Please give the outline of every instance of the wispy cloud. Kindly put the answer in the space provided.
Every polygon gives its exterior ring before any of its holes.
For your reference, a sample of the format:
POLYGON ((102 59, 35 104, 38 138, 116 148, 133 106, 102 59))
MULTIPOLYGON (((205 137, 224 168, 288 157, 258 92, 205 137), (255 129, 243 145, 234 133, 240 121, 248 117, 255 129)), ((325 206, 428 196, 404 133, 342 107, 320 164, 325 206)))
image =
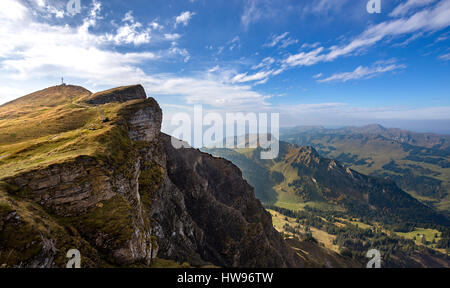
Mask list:
POLYGON ((275 1, 269 0, 243 0, 244 3, 243 8, 243 12, 241 16, 241 22, 244 28, 248 28, 248 26, 252 24, 260 21, 269 19, 275 21, 279 20, 281 16, 285 15, 287 10, 292 8, 292 0, 279 0, 275 1))
POLYGON ((169 54, 182 56, 184 58, 184 62, 188 62, 189 61, 191 57, 188 51, 184 48, 180 48, 176 46, 176 43, 173 43, 173 45, 169 50, 169 54))
POLYGON ((344 6, 350 1, 348 0, 338 0, 340 1, 332 0, 311 0, 313 1, 308 1, 308 4, 304 5, 302 9, 303 13, 324 14, 329 14, 332 12, 338 12, 342 11, 343 7, 344 6))
POLYGON ((301 48, 304 49, 312 49, 317 47, 321 44, 318 42, 314 42, 316 43, 306 43, 302 44, 301 48))
POLYGON ((164 33, 164 38, 170 41, 174 41, 179 39, 181 36, 181 35, 177 33, 169 34, 171 33, 166 33, 165 35, 164 33))
POLYGON ((253 66, 251 69, 255 70, 258 69, 270 67, 276 60, 274 58, 270 57, 266 57, 258 64, 253 66))
POLYGON ((319 54, 324 50, 323 46, 309 52, 301 52, 297 54, 289 56, 288 58, 284 60, 284 63, 288 65, 289 66, 308 66, 313 65, 319 62, 319 61, 323 61, 324 57, 319 54))
POLYGON ((239 74, 232 78, 232 83, 241 83, 255 81, 259 80, 263 80, 267 78, 271 75, 273 71, 271 70, 267 71, 261 71, 254 74, 248 75, 248 73, 243 73, 239 74))
POLYGON ((439 59, 446 61, 449 61, 450 59, 450 53, 445 54, 441 55, 440 54, 439 59))
POLYGON ((332 48, 330 53, 325 56, 325 60, 333 60, 341 56, 347 55, 358 49, 374 45, 375 44, 389 36, 397 36, 424 31, 436 31, 448 27, 450 24, 450 0, 443 0, 431 9, 426 9, 416 13, 406 18, 383 22, 369 28, 359 36, 348 44, 343 46, 332 48))
POLYGON ((295 39, 290 37, 287 39, 283 39, 280 46, 281 48, 285 48, 292 45, 296 44, 300 41, 297 39, 295 39))
POLYGON ((450 0, 443 0, 434 6, 416 13, 408 17, 387 21, 369 27, 361 34, 345 45, 333 46, 327 49, 323 47, 319 47, 309 52, 302 52, 290 56, 284 60, 285 64, 292 67, 299 66, 307 66, 316 64, 320 62, 325 62, 332 61, 340 57, 351 55, 361 49, 371 47, 387 37, 397 37, 414 33, 438 31, 447 27, 450 25, 450 0))
POLYGON ((245 27, 248 27, 251 23, 256 21, 263 17, 263 13, 258 5, 259 0, 247 0, 245 5, 243 14, 241 16, 241 21, 245 27))
POLYGON ((239 48, 240 46, 240 38, 239 36, 235 36, 232 40, 227 43, 229 46, 229 50, 232 51, 236 48, 239 48))
POLYGON ((377 64, 370 67, 360 66, 353 71, 349 72, 336 73, 329 77, 323 79, 319 79, 323 75, 319 74, 313 77, 319 80, 316 81, 322 83, 327 82, 335 82, 333 81, 342 82, 346 82, 351 80, 362 79, 369 79, 384 73, 406 68, 406 66, 402 64, 377 64))
POLYGON ((437 0, 408 0, 403 3, 397 6, 389 15, 393 17, 403 16, 407 14, 410 11, 415 8, 425 6, 435 2, 437 0))
POLYGON ((317 74, 316 74, 312 77, 315 79, 321 78, 323 75, 323 73, 319 73, 317 74))
POLYGON ((271 35, 269 38, 269 42, 263 45, 265 47, 274 47, 278 45, 279 47, 284 48, 297 43, 300 41, 297 39, 295 39, 291 37, 288 37, 289 33, 290 32, 286 32, 279 35, 271 35))
POLYGON ((285 33, 278 35, 273 35, 270 37, 270 41, 267 43, 263 45, 266 47, 273 47, 275 46, 281 41, 288 36, 289 32, 285 32, 285 33))

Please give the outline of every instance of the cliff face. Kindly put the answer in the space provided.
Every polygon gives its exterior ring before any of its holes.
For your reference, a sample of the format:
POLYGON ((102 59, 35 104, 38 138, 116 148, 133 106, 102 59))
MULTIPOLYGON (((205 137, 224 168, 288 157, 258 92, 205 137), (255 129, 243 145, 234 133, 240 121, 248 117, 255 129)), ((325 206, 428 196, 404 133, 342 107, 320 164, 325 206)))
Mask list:
POLYGON ((182 192, 187 212, 202 232, 203 240, 198 244, 202 247, 199 251, 202 258, 219 266, 232 267, 289 267, 302 266, 302 264, 290 248, 288 248, 273 227, 270 214, 264 210, 260 202, 256 199, 252 188, 242 177, 241 171, 230 162, 223 159, 218 159, 193 149, 174 149, 170 142, 170 136, 163 136, 164 147, 167 157, 167 172, 170 179, 178 188, 182 192))
MULTIPOLYGON (((240 170, 228 161, 214 158, 195 149, 173 149, 169 136, 160 133, 162 113, 155 99, 146 99, 141 86, 132 86, 81 97, 83 103, 96 104, 94 108, 74 101, 79 90, 65 85, 61 87, 69 102, 92 117, 82 128, 61 132, 57 135, 34 140, 27 148, 18 149, 9 143, 0 147, 0 253, 0 265, 8 267, 64 267, 67 261, 66 254, 69 249, 80 249, 84 267, 136 265, 150 265, 155 257, 188 263, 194 266, 213 265, 225 267, 301 267, 305 265, 273 228, 271 218, 255 197, 252 188, 242 178, 240 170), (108 117, 108 121, 101 119, 93 112, 100 108, 108 117), (30 157, 35 160, 21 167, 21 163, 30 157)), ((68 114, 60 107, 56 107, 56 113, 68 114)), ((7 103, 0 110, 10 109, 7 103)), ((21 116, 10 120, 19 121, 21 116)))

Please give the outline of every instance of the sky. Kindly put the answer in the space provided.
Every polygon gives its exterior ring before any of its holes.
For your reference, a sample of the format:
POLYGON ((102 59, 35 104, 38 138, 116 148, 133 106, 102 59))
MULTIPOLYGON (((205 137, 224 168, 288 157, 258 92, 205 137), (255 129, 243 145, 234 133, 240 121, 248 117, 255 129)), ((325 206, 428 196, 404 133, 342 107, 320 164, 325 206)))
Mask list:
POLYGON ((381 0, 381 13, 369 14, 366 8, 368 0, 225 0, 107 0, 80 0, 81 8, 79 14, 67 9, 68 0, 0 0, 0 104, 41 89, 59 84, 63 76, 66 83, 82 86, 94 92, 122 85, 142 84, 149 95, 157 100, 163 109, 165 123, 177 112, 193 110, 194 105, 203 104, 204 111, 225 112, 265 112, 280 113, 280 126, 321 125, 331 127, 377 123, 387 126, 427 132, 450 133, 450 0, 381 0))

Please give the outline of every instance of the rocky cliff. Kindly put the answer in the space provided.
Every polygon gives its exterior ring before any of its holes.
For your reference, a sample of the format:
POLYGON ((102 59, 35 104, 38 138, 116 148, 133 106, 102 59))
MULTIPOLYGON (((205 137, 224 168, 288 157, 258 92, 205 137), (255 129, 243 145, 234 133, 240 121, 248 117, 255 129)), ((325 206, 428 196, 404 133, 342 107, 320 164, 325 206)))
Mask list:
POLYGON ((138 85, 118 88, 95 94, 76 86, 62 86, 52 87, 32 94, 33 103, 39 103, 39 95, 45 95, 47 105, 40 104, 26 113, 15 113, 19 103, 29 103, 26 96, 15 102, 0 106, 0 264, 4 267, 64 267, 67 261, 66 254, 69 249, 80 249, 83 267, 135 266, 150 266, 158 257, 197 267, 207 265, 226 267, 302 267, 306 265, 273 228, 271 218, 254 195, 253 188, 243 180, 240 170, 231 163, 190 148, 176 149, 171 146, 170 137, 160 132, 162 113, 155 99, 146 99, 144 88, 138 85), (47 97, 53 94, 58 95, 58 104, 53 106, 47 97), (15 129, 11 124, 20 125, 22 129, 15 129))

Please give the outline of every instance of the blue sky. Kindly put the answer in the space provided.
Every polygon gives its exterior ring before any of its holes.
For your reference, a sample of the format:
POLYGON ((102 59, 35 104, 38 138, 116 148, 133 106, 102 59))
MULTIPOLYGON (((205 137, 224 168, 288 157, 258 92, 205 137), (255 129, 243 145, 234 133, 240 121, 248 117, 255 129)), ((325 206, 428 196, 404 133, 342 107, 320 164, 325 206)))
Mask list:
POLYGON ((178 111, 191 111, 194 104, 203 104, 206 110, 222 112, 279 112, 281 126, 310 125, 340 126, 375 123, 421 131, 450 133, 450 0, 381 0, 381 14, 369 14, 366 9, 367 0, 314 0, 304 1, 232 0, 122 1, 81 0, 81 13, 72 15, 66 10, 67 0, 0 0, 0 104, 39 89, 58 84, 60 77, 65 77, 67 83, 83 86, 94 91, 127 84, 142 83, 149 95, 156 98, 165 112, 165 120, 178 111))

